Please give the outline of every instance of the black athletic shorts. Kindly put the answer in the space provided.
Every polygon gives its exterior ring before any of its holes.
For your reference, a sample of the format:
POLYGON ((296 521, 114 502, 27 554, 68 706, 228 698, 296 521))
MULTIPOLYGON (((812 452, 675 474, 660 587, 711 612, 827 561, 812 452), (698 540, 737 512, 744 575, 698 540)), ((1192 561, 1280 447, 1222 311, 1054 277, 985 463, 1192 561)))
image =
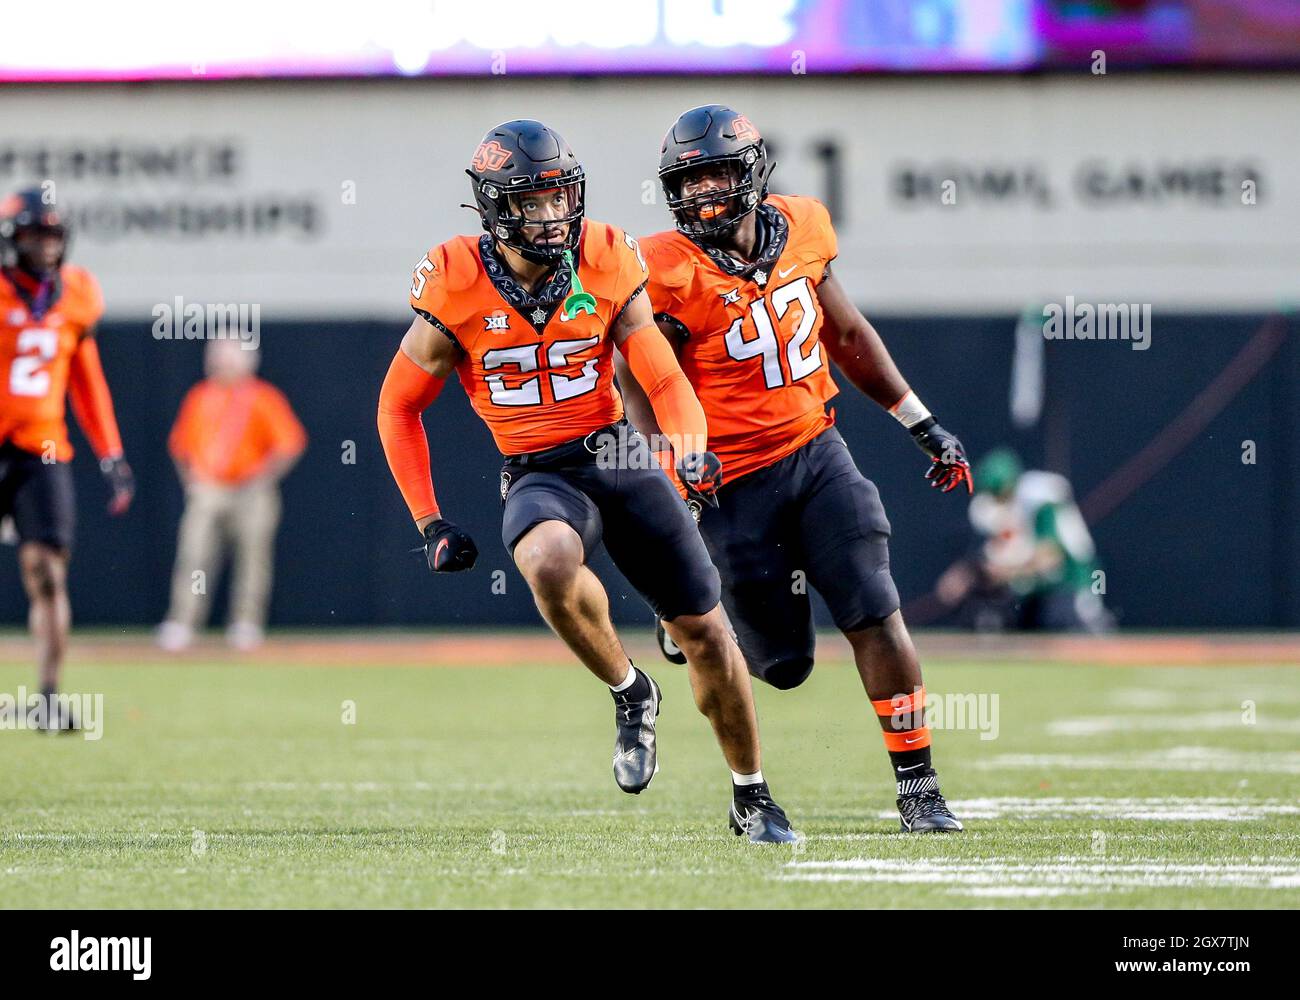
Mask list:
POLYGON ((523 535, 542 521, 559 520, 571 526, 582 540, 586 560, 603 544, 617 567, 648 603, 658 617, 669 621, 681 615, 703 615, 719 604, 720 580, 688 507, 659 466, 644 437, 623 421, 582 440, 552 451, 564 453, 552 461, 505 460, 501 483, 504 505, 502 540, 510 554, 523 535))
POLYGON ((37 542, 67 550, 71 548, 75 531, 75 498, 71 468, 67 463, 44 463, 40 456, 21 449, 10 442, 0 443, 0 519, 12 515, 20 542, 37 542))
POLYGON ((878 624, 899 608, 899 597, 890 573, 888 547, 890 527, 875 485, 859 472, 839 432, 833 426, 787 457, 721 488, 719 509, 704 507, 700 527, 723 581, 723 601, 752 674, 778 688, 792 688, 805 681, 813 666, 815 633, 808 587, 813 587, 825 600, 839 629, 850 632, 878 624))

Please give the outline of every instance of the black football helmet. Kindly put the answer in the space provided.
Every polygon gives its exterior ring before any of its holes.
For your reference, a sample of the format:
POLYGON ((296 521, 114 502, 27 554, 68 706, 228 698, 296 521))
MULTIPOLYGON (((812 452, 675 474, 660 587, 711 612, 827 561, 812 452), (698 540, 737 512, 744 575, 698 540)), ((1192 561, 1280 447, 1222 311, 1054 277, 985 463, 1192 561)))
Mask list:
POLYGON ((537 120, 508 121, 490 130, 477 148, 468 171, 483 228, 496 239, 535 263, 549 264, 559 262, 565 250, 575 250, 579 242, 585 202, 585 171, 566 142, 559 134, 537 120), (568 196, 568 212, 561 218, 543 221, 526 220, 520 204, 520 194, 547 190, 564 189, 568 196), (538 243, 525 237, 525 226, 542 238, 558 235, 565 224, 569 225, 566 239, 552 243, 538 243))
POLYGON ((668 131, 663 142, 658 174, 678 230, 690 237, 709 237, 729 232, 746 216, 755 211, 768 194, 768 180, 776 162, 769 159, 763 139, 749 119, 729 107, 714 104, 694 108, 683 113, 668 131), (682 197, 682 181, 688 172, 704 163, 724 163, 733 166, 734 178, 731 187, 690 197, 682 197))
POLYGON ((23 230, 35 230, 60 236, 63 241, 63 246, 53 270, 57 271, 66 256, 68 240, 68 228, 61 214, 52 202, 47 202, 44 191, 40 188, 29 188, 0 199, 0 261, 7 266, 16 266, 39 277, 47 277, 47 270, 39 262, 24 258, 20 253, 15 238, 23 230))

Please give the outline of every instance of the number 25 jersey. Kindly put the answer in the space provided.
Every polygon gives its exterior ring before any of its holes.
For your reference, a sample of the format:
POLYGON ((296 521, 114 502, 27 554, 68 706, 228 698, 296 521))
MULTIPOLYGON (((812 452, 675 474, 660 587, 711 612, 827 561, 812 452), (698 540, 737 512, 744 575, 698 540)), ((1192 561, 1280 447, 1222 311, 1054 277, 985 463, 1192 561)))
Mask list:
POLYGON ((595 313, 577 312, 570 320, 562 307, 570 290, 568 270, 562 264, 534 295, 524 291, 498 256, 490 236, 459 236, 435 248, 416 266, 409 303, 416 312, 452 339, 463 352, 456 371, 475 411, 486 422, 502 455, 514 455, 543 450, 580 437, 622 418, 622 399, 615 387, 610 330, 629 301, 643 288, 648 274, 637 243, 616 227, 587 219, 574 257, 583 290, 595 298, 595 313))

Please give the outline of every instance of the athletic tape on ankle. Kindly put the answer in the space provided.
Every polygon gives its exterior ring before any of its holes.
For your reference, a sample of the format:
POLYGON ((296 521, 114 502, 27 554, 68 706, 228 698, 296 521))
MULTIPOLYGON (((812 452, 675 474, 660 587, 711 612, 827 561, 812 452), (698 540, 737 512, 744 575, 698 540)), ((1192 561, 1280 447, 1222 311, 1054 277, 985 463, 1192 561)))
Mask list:
POLYGON ((901 694, 889 699, 872 700, 872 705, 880 720, 889 719, 888 728, 881 728, 887 747, 892 750, 918 749, 929 745, 929 727, 925 725, 926 692, 923 685, 908 694, 901 694), (923 734, 924 742, 918 741, 917 734, 923 734), (904 738, 912 742, 902 742, 895 738, 904 738))
POLYGON ((926 692, 924 686, 920 686, 910 693, 897 695, 891 698, 874 700, 871 703, 877 715, 887 717, 894 716, 909 715, 924 709, 926 701, 926 692))
POLYGON ((931 746, 931 731, 929 726, 925 726, 918 729, 903 731, 888 731, 882 730, 882 735, 887 750, 893 752, 915 751, 931 746))

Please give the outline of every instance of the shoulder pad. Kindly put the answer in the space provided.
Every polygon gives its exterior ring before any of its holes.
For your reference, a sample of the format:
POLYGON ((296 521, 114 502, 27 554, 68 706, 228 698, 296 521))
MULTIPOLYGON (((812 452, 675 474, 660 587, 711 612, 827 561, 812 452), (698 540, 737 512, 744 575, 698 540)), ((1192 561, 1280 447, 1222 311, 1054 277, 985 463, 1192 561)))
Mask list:
POLYGON ((461 236, 445 242, 430 253, 430 258, 443 272, 442 281, 445 288, 452 293, 464 291, 474 285, 478 279, 481 265, 475 251, 478 241, 477 236, 461 236))
POLYGON ((582 242, 582 261, 594 269, 605 269, 610 267, 616 259, 611 254, 617 243, 622 241, 622 231, 611 225, 588 219, 585 224, 582 242))
POLYGON ((650 273, 650 283, 667 288, 680 288, 689 284, 695 263, 689 242, 673 229, 644 237, 640 242, 650 273))
POLYGON ((80 324, 88 328, 93 327, 100 319, 105 309, 101 290, 98 282, 88 270, 75 265, 64 265, 59 272, 62 282, 62 301, 63 311, 80 324))

